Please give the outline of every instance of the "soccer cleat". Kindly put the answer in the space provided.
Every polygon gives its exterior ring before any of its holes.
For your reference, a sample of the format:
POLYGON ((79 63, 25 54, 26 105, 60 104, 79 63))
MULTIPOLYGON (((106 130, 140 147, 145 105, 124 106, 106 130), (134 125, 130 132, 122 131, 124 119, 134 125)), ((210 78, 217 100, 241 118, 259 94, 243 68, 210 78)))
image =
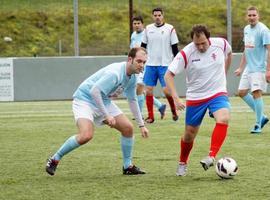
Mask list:
POLYGON ((152 122, 153 124, 155 120, 149 117, 148 116, 145 120, 145 122, 151 124, 152 122))
POLYGON ((126 175, 133 175, 146 174, 146 172, 141 170, 141 169, 135 166, 136 165, 132 165, 127 168, 125 170, 123 166, 123 174, 126 175))
POLYGON ((51 175, 52 177, 55 173, 56 169, 59 162, 59 161, 54 160, 53 158, 49 158, 47 161, 46 168, 45 168, 47 173, 51 175))
POLYGON ((200 163, 204 169, 205 171, 209 169, 210 167, 214 165, 214 161, 215 161, 214 157, 206 156, 208 157, 206 157, 200 161, 200 163))
POLYGON ((260 134, 262 132, 261 128, 259 124, 255 124, 254 128, 252 129, 250 133, 253 134, 260 134))
POLYGON ((176 175, 179 176, 186 176, 187 172, 187 164, 183 163, 180 162, 177 168, 176 175))
POLYGON ((262 120, 261 121, 261 125, 260 123, 261 126, 261 130, 269 121, 269 120, 267 116, 263 116, 262 120))
POLYGON ((167 104, 162 104, 162 106, 158 109, 159 113, 160 111, 161 119, 163 119, 165 115, 166 105, 167 104))
POLYGON ((173 114, 172 117, 173 120, 176 121, 179 119, 179 118, 177 114, 173 114))

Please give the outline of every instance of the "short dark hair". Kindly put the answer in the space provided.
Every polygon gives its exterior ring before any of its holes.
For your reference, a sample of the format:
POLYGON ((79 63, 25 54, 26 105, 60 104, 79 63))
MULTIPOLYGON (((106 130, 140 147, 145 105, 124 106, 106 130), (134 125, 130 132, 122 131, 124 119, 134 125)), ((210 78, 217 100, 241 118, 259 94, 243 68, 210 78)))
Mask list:
POLYGON ((133 47, 135 48, 131 48, 128 54, 128 57, 135 58, 136 54, 139 50, 141 50, 145 52, 147 55, 147 50, 145 48, 141 47, 133 47))
POLYGON ((157 11, 161 12, 163 15, 163 9, 161 7, 157 7, 156 9, 155 7, 152 11, 152 14, 157 11))
POLYGON ((191 31, 190 34, 192 40, 194 36, 194 35, 198 36, 203 33, 206 37, 208 39, 210 37, 210 33, 206 25, 198 24, 197 24, 193 26, 191 31))
POLYGON ((247 11, 249 11, 253 10, 257 11, 258 14, 259 12, 259 11, 257 7, 253 6, 249 6, 247 9, 247 11))
POLYGON ((140 21, 143 25, 143 20, 142 16, 136 16, 132 18, 132 22, 135 21, 140 21))

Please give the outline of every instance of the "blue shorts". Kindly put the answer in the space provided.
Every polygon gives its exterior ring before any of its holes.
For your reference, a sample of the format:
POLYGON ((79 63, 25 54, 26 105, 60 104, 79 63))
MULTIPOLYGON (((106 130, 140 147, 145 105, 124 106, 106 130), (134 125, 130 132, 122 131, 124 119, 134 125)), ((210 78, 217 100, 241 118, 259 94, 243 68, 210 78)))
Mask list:
POLYGON ((198 126, 200 125, 205 114, 208 108, 209 111, 209 114, 210 116, 215 112, 222 108, 225 108, 230 109, 230 105, 229 100, 227 96, 221 95, 223 96, 218 96, 214 98, 195 106, 187 106, 186 109, 186 125, 194 126, 198 126))
POLYGON ((157 85, 157 81, 158 79, 162 87, 166 87, 165 80, 164 81, 164 76, 166 72, 168 67, 166 66, 146 66, 145 69, 144 76, 143 80, 146 86, 150 86, 153 87, 157 85))

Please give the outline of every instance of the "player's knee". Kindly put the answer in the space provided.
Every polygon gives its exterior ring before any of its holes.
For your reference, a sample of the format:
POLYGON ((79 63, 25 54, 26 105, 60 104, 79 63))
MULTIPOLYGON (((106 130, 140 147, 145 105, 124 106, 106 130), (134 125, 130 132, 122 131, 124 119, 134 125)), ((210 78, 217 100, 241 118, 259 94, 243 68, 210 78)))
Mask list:
POLYGON ((216 121, 216 123, 228 124, 229 123, 229 119, 230 119, 229 115, 223 115, 219 117, 216 121))
POLYGON ((242 90, 239 90, 238 93, 238 95, 242 98, 247 95, 247 92, 242 90))
POLYGON ((82 145, 83 144, 87 143, 88 142, 93 138, 93 134, 92 133, 88 131, 83 131, 85 132, 81 132, 77 138, 78 139, 78 143, 82 145))
POLYGON ((190 128, 186 130, 184 136, 183 135, 183 140, 186 142, 191 142, 195 139, 197 131, 194 129, 190 129, 190 128))
POLYGON ((128 137, 132 137, 133 135, 133 125, 130 123, 127 124, 123 127, 121 131, 122 135, 128 137))

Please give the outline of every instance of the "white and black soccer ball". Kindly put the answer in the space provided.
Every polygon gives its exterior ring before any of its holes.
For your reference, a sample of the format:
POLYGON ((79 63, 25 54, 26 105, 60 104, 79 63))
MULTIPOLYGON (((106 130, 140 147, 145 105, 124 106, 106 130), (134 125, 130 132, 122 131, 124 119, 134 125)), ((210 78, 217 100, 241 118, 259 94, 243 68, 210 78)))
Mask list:
POLYGON ((230 179, 234 177, 237 173, 238 172, 238 168, 237 164, 235 160, 229 157, 224 157, 220 159, 217 162, 215 167, 217 175, 221 178, 226 179, 230 179))

